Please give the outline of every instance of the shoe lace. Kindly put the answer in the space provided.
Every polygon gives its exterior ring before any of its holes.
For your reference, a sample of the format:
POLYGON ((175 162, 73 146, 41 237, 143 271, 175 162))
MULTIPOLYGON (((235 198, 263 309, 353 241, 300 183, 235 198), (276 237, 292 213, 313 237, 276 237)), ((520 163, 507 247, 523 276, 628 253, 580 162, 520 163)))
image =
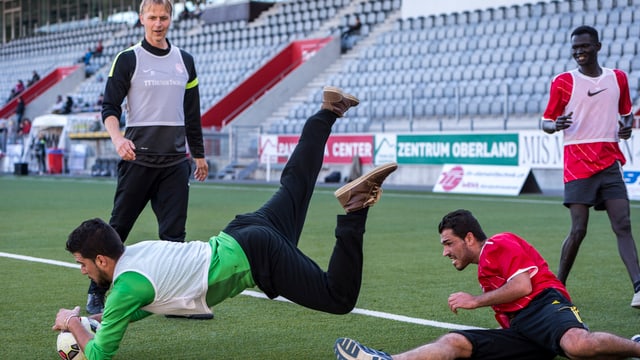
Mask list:
POLYGON ((371 189, 369 194, 369 198, 364 202, 364 206, 367 207, 367 206, 371 206, 377 202, 380 198, 382 194, 382 189, 378 185, 374 185, 371 189))

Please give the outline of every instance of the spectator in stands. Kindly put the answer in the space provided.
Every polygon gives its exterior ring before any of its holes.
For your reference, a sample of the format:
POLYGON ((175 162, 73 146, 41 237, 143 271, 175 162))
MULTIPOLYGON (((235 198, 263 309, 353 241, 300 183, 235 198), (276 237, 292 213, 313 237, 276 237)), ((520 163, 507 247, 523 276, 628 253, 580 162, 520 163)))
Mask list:
POLYGON ((362 26, 359 16, 356 14, 354 18, 341 35, 341 42, 342 52, 344 53, 348 50, 352 48, 355 44, 357 38, 360 34, 360 30, 362 26))
POLYGON ((182 21, 183 20, 187 20, 191 18, 192 17, 190 12, 188 8, 185 6, 183 11, 180 14, 178 20, 182 21))
POLYGON ((19 96, 17 105, 16 110, 16 119, 17 129, 19 130, 21 125, 22 119, 23 118, 26 106, 24 100, 22 96, 19 96))
POLYGON ((62 114, 68 114, 72 113, 74 104, 73 98, 71 96, 67 96, 64 105, 63 109, 61 113, 62 114))
POLYGON ((95 48, 93 52, 93 56, 101 56, 103 53, 104 48, 103 46, 102 39, 99 39, 97 43, 95 48))
MULTIPOLYGON (((461 272, 471 264, 477 264, 477 277, 483 292, 476 296, 463 291, 451 294, 448 299, 448 305, 451 311, 457 314, 460 309, 474 309, 492 307, 501 329, 483 329, 455 330, 430 343, 393 357, 395 359, 491 359, 552 360, 558 355, 573 359, 621 359, 640 356, 640 343, 605 332, 591 332, 583 322, 565 287, 550 270, 546 261, 528 242, 515 234, 507 232, 500 233, 488 238, 476 218, 468 210, 456 210, 445 215, 438 226, 444 256, 450 258, 455 269, 461 272)), ((334 348, 337 358, 343 360, 391 360, 392 355, 363 346, 355 340, 341 338, 336 341, 334 348)))
POLYGON ((571 226, 570 231, 562 245, 558 276, 561 282, 565 283, 586 233, 590 207, 594 206, 595 210, 606 210, 613 230, 616 236, 619 252, 633 284, 635 294, 631 303, 631 307, 640 308, 640 268, 636 245, 632 235, 628 194, 622 172, 622 167, 626 160, 617 143, 622 139, 629 139, 632 131, 633 117, 627 74, 620 70, 601 67, 598 61, 598 53, 601 47, 597 30, 589 26, 580 26, 571 33, 572 54, 579 68, 555 76, 551 84, 549 101, 542 117, 542 129, 549 134, 563 130, 564 144, 564 205, 570 210, 571 226))
POLYGON ((24 82, 22 80, 18 80, 17 82, 11 90, 9 98, 7 99, 7 103, 17 96, 25 90, 24 82))
POLYGON ((54 114, 62 114, 64 110, 65 106, 65 103, 61 95, 58 95, 55 103, 52 108, 52 111, 50 111, 54 114))
POLYGON ((23 118, 23 119, 18 128, 18 135, 24 138, 28 136, 30 132, 31 128, 31 122, 29 118, 23 118))
POLYGON ((33 85, 38 81, 40 80, 40 77, 36 70, 33 70, 32 74, 32 78, 27 82, 27 87, 29 87, 33 85))
POLYGON ((344 37, 351 35, 359 35, 362 24, 360 20, 359 15, 355 14, 352 23, 349 24, 347 28, 342 35, 344 37))
MULTIPOLYGON (((187 156, 187 145, 196 165, 193 175, 196 180, 203 181, 208 178, 208 165, 205 158, 201 124, 198 82, 194 59, 190 54, 170 43, 166 36, 171 24, 173 7, 169 0, 142 0, 139 17, 144 29, 144 39, 133 46, 122 51, 116 56, 106 84, 102 108, 102 120, 121 159, 118 165, 118 179, 110 223, 118 233, 122 241, 126 241, 135 221, 150 201, 157 220, 160 240, 184 242, 188 202, 191 165, 187 156), (126 98, 128 112, 124 136, 120 129, 120 120, 123 113, 121 105, 126 98), (168 82, 173 86, 164 86, 168 82)), ((98 313, 103 310, 106 288, 98 286, 92 281, 88 295, 87 312, 98 313)), ((210 314, 202 314, 206 318, 211 318, 210 314)))
POLYGON ((88 48, 86 53, 84 54, 83 59, 83 63, 86 65, 84 66, 89 66, 91 62, 91 59, 93 55, 93 50, 90 48, 88 48))
POLYGON ((22 80, 18 80, 14 88, 15 90, 15 95, 13 96, 16 96, 21 93, 25 90, 25 86, 23 81, 22 80))

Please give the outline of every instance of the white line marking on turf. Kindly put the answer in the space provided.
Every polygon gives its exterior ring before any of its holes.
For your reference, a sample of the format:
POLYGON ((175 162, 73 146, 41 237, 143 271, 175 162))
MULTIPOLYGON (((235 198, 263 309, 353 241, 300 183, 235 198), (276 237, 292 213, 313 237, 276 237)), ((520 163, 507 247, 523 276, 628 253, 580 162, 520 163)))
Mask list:
MULTIPOLYGON (((402 322, 410 323, 453 330, 478 329, 482 329, 482 328, 470 326, 455 324, 423 319, 388 313, 378 311, 355 308, 351 313, 392 320, 402 322)), ((260 298, 269 299, 266 295, 260 292, 250 290, 246 290, 241 293, 244 295, 260 298)), ((274 300, 291 303, 291 301, 282 297, 278 297, 272 300, 274 300)))
POLYGON ((2 252, 0 252, 0 257, 12 258, 13 259, 28 261, 41 263, 66 267, 79 269, 81 265, 77 264, 71 263, 54 260, 40 258, 28 256, 14 254, 2 252))
MULTIPOLYGON (((469 326, 417 318, 377 311, 355 308, 352 313, 357 314, 413 324, 423 325, 451 330, 482 329, 478 327, 469 326)), ((81 268, 79 264, 22 255, 13 254, 4 252, 0 252, 0 257, 10 258, 13 259, 40 263, 78 269, 81 268)), ((246 290, 240 294, 257 298, 269 299, 266 295, 260 292, 250 290, 246 290)), ((291 303, 292 302, 282 297, 278 297, 272 300, 274 300, 291 303)))

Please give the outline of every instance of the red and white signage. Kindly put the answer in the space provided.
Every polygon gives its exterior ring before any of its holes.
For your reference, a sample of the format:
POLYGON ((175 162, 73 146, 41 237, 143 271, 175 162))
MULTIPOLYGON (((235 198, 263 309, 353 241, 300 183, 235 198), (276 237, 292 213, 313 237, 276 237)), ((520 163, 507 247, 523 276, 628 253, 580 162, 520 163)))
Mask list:
POLYGON ((518 195, 521 191, 524 184, 530 172, 530 167, 514 166, 493 166, 471 165, 445 164, 436 184, 433 189, 434 192, 447 193, 482 194, 505 195, 518 195))

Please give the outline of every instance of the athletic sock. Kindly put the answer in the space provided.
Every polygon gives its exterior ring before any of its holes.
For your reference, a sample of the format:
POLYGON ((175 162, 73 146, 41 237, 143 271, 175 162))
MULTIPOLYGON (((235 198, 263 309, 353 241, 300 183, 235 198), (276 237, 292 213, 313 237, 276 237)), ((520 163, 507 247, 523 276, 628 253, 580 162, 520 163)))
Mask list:
POLYGON ((634 292, 636 293, 640 292, 640 280, 634 283, 634 292))

